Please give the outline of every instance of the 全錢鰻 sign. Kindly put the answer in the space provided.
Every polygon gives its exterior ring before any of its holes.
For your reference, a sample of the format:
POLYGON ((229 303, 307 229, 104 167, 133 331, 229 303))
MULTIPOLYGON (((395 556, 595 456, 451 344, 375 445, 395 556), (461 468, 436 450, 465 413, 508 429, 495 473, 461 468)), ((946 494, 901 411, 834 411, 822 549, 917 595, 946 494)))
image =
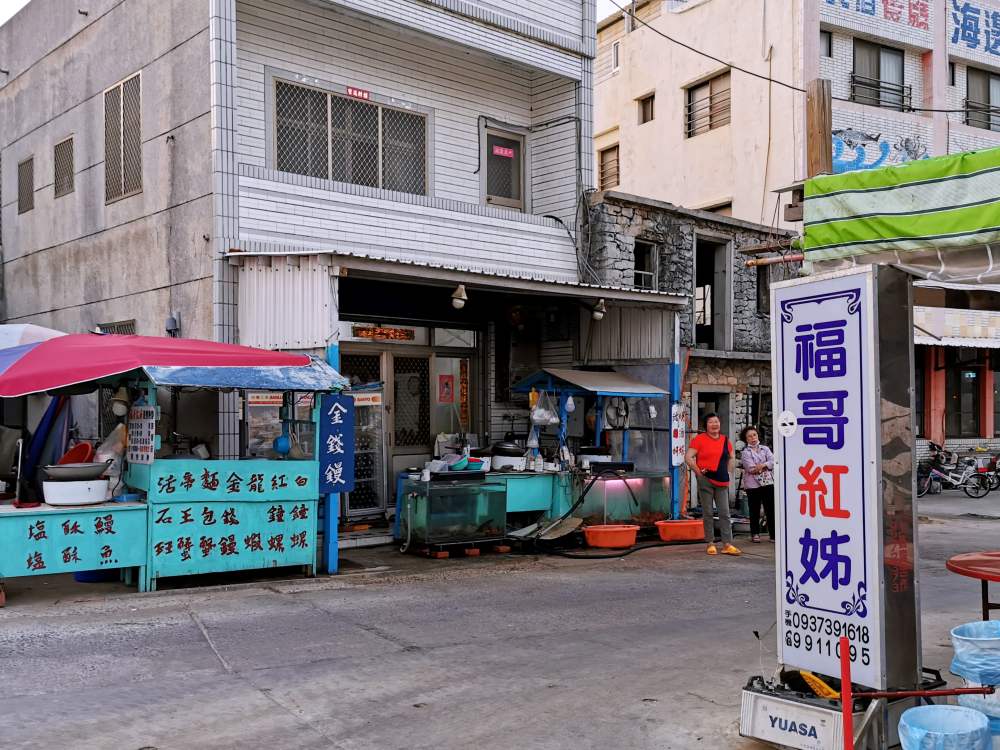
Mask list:
POLYGON ((320 401, 320 430, 318 446, 320 492, 324 494, 350 492, 354 487, 354 451, 355 405, 352 397, 344 394, 324 394, 320 401))

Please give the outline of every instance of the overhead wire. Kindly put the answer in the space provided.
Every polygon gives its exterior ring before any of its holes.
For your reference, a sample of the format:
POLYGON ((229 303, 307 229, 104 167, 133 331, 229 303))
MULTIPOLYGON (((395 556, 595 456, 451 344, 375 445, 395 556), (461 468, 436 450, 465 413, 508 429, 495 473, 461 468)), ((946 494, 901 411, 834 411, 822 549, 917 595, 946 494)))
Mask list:
MULTIPOLYGON (((707 52, 677 39, 644 21, 631 11, 618 4, 617 0, 608 0, 622 13, 632 18, 633 23, 637 23, 647 28, 657 35, 687 50, 725 66, 731 70, 737 71, 754 78, 774 84, 799 93, 806 93, 806 89, 779 79, 733 64, 707 52)), ((965 109, 907 107, 904 111, 917 112, 942 113, 966 113, 965 109)), ((851 102, 858 103, 848 97, 832 96, 833 101, 851 102)))

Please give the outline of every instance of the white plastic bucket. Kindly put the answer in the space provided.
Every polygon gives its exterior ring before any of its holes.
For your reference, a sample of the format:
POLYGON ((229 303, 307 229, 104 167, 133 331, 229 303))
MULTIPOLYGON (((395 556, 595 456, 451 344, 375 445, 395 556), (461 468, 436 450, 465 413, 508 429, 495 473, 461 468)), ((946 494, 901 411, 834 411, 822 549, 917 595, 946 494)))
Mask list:
POLYGON ((43 481, 43 493, 46 504, 56 506, 80 506, 98 504, 106 501, 109 484, 109 479, 97 479, 99 480, 59 482, 43 481))
POLYGON ((898 729, 902 750, 990 750, 992 743, 989 721, 984 714, 973 709, 950 705, 926 705, 908 709, 902 714, 898 729))

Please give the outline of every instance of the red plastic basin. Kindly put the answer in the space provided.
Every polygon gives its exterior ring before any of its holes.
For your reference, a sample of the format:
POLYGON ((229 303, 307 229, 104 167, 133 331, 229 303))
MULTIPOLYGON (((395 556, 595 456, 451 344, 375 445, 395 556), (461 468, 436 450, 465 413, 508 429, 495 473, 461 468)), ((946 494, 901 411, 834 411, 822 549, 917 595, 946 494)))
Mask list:
POLYGON ((599 525, 587 526, 583 528, 587 545, 591 547, 608 548, 626 548, 634 546, 637 534, 640 528, 638 525, 612 525, 599 525))
POLYGON ((666 542, 675 541, 698 541, 704 538, 704 529, 702 520, 680 519, 678 520, 667 520, 655 522, 661 540, 666 542))

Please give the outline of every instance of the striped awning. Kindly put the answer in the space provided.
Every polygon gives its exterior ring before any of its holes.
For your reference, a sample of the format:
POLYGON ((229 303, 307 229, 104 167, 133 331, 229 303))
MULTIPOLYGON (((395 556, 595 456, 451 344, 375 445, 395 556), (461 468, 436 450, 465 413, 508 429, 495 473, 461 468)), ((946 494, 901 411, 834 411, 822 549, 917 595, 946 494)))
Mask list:
MULTIPOLYGON (((807 261, 832 261, 879 255, 885 260, 909 263, 918 255, 941 257, 943 251, 979 250, 1000 241, 1000 148, 914 161, 897 166, 817 177, 806 181, 805 191, 803 247, 807 261)), ((965 254, 960 274, 965 281, 970 277, 969 257, 975 257, 975 264, 989 266, 987 275, 993 275, 993 252, 965 254)), ((996 264, 1000 270, 999 253, 996 264)))

